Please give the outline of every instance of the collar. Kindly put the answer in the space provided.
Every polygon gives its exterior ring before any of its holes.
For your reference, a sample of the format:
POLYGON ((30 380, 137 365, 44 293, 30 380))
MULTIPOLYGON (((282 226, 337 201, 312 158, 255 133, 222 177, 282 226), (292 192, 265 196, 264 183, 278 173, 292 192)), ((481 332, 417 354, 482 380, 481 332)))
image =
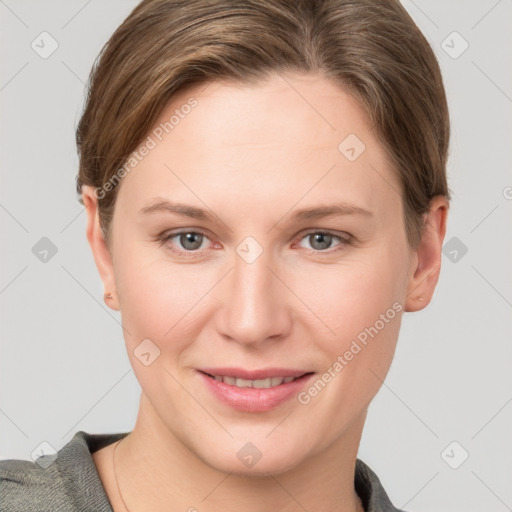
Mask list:
MULTIPOLYGON (((84 431, 77 431, 74 436, 58 453, 58 457, 54 464, 59 473, 68 494, 76 497, 78 510, 100 512, 113 512, 91 455, 90 454, 125 437, 130 432, 103 434, 91 434, 84 431)), ((376 474, 361 459, 356 459, 354 486, 361 499, 366 512, 404 512, 394 507, 376 474)))

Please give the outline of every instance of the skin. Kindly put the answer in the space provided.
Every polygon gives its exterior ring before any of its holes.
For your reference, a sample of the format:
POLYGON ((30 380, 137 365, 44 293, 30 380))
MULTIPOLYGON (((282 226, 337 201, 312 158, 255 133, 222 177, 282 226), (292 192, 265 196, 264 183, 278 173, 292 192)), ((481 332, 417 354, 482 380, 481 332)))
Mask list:
MULTIPOLYGON (((400 183, 362 108, 337 85, 320 75, 277 75, 252 86, 223 82, 195 85, 174 96, 156 124, 165 121, 192 96, 199 103, 121 182, 112 225, 113 240, 109 251, 101 234, 94 189, 84 186, 83 195, 88 217, 87 236, 106 292, 114 295, 107 305, 121 313, 128 356, 142 389, 136 426, 116 450, 115 468, 123 499, 130 511, 171 510, 227 511, 357 511, 362 506, 354 489, 354 467, 368 405, 378 391, 392 361, 403 313, 423 309, 430 301, 439 276, 448 205, 444 197, 433 198, 422 240, 415 251, 408 246, 404 225, 400 183), (294 397, 271 411, 256 413, 234 411, 211 395, 194 369, 208 366, 237 366, 253 369, 275 366, 313 371, 320 377, 367 327, 371 326, 396 302, 403 309, 305 406, 294 397), (164 212, 142 215, 138 212, 156 197, 206 209, 217 217, 211 222, 164 212), (371 211, 373 215, 342 215, 298 221, 291 220, 295 210, 329 205, 343 200, 371 211), (159 245, 159 235, 178 230, 206 232, 200 248, 178 256, 170 248, 187 251, 178 235, 159 245), (337 147, 352 132, 367 146, 355 161, 349 161, 337 147), (160 349, 160 356, 147 367, 134 355, 135 348, 147 337, 160 349), (264 249, 261 255, 249 265, 235 249, 249 235, 264 249), (251 469, 243 466, 236 454, 248 441, 257 446, 263 456, 251 469), (309 234, 324 230, 353 238, 350 245, 333 238, 322 246, 309 234)), ((124 511, 112 471, 112 444, 92 455, 115 511, 124 511)))

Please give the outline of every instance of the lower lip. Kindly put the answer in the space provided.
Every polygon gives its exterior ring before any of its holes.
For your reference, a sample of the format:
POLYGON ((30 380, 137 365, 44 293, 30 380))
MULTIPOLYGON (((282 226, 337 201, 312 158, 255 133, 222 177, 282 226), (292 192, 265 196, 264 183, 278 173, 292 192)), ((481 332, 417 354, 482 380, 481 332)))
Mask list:
POLYGON ((248 412, 263 412, 271 410, 299 393, 306 383, 310 381, 314 374, 307 374, 291 382, 268 388, 259 388, 239 387, 218 381, 202 372, 198 372, 201 377, 207 386, 216 397, 222 402, 239 411, 248 412))

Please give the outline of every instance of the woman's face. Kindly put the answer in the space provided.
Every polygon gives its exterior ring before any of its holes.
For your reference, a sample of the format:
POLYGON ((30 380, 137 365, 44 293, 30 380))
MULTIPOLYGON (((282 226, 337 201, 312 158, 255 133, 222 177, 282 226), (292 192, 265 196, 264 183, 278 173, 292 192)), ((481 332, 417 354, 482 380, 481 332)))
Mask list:
POLYGON ((128 354, 142 389, 145 419, 156 431, 169 433, 210 466, 224 471, 280 473, 328 450, 357 445, 368 405, 384 379, 393 356, 403 310, 421 309, 430 299, 429 289, 422 289, 417 272, 420 254, 409 249, 404 228, 401 185, 362 109, 334 83, 315 75, 276 76, 255 86, 216 82, 191 87, 175 96, 141 146, 136 161, 121 181, 113 221, 112 261, 94 249, 107 292, 116 291, 111 306, 121 311, 128 354), (237 382, 241 387, 213 379, 200 371, 245 377, 309 376, 268 389, 247 386, 268 386, 269 382, 237 382), (425 298, 420 308, 412 305, 411 291, 425 298), (268 369, 264 375, 242 373, 268 369))

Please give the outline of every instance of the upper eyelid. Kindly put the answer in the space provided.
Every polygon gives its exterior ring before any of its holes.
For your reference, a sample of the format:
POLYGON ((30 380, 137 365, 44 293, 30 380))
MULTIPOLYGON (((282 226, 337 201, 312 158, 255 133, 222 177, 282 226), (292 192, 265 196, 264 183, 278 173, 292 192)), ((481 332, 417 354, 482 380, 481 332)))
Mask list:
MULTIPOLYGON (((327 234, 337 238, 340 243, 347 243, 353 240, 353 236, 348 233, 343 234, 337 233, 333 230, 317 228, 310 228, 301 231, 294 237, 293 241, 294 243, 299 242, 309 235, 318 233, 327 234)), ((177 231, 171 231, 167 233, 164 232, 161 236, 162 239, 169 240, 182 234, 193 233, 197 233, 202 235, 209 239, 212 243, 211 237, 208 235, 207 231, 200 228, 185 228, 177 231)), ((183 252, 202 252, 200 251, 188 251, 184 250, 183 252)), ((329 252, 327 251, 317 251, 320 252, 329 252)))
MULTIPOLYGON (((339 234, 329 230, 316 230, 312 229, 314 230, 307 231, 299 236, 297 240, 300 242, 301 241, 312 234, 319 233, 326 234, 338 239, 340 245, 345 244, 351 243, 353 238, 351 234, 347 233, 345 235, 339 234)), ((314 251, 321 252, 328 253, 330 248, 324 251, 316 250, 314 251)))

